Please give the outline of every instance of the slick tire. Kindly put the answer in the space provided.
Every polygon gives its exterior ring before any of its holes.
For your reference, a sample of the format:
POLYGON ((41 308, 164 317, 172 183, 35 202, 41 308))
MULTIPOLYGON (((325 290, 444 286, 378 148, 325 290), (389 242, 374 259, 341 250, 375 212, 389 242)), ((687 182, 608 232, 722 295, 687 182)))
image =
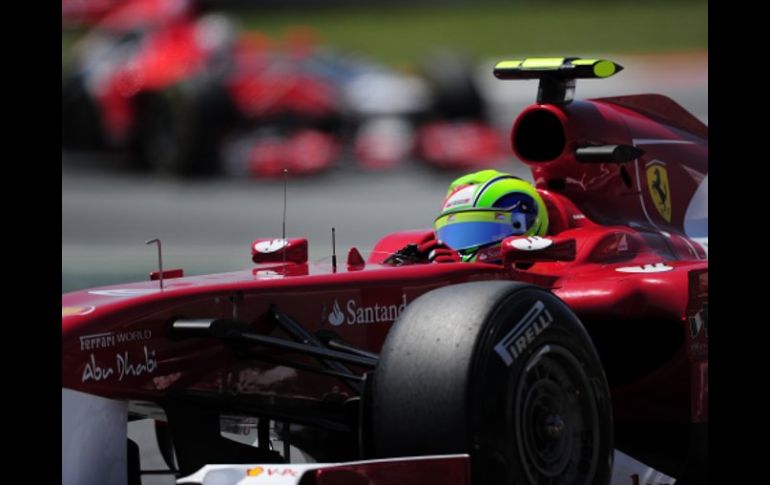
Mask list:
POLYGON ((217 173, 220 167, 219 152, 220 135, 224 128, 224 95, 221 89, 212 83, 190 81, 157 92, 141 94, 136 101, 137 123, 133 144, 135 166, 139 169, 147 169, 164 174, 182 176, 203 176, 217 173))
POLYGON ((154 421, 155 427, 155 431, 156 443, 163 459, 165 463, 170 470, 177 470, 177 466, 175 458, 173 443, 173 438, 167 422, 158 421, 154 421))
POLYGON ((62 147, 70 149, 92 149, 101 148, 106 145, 102 131, 98 106, 93 98, 88 92, 81 78, 73 76, 62 82, 62 147))
POLYGON ((472 61, 466 57, 448 52, 436 52, 422 63, 420 70, 432 89, 433 97, 433 111, 435 116, 447 119, 486 119, 486 108, 484 100, 474 78, 472 61))
POLYGON ((374 456, 387 457, 457 453, 470 453, 473 484, 609 484, 612 474, 613 440, 610 396, 605 374, 591 340, 580 321, 562 301, 545 289, 515 282, 488 281, 453 285, 428 292, 410 304, 390 331, 368 390, 365 418, 370 420, 366 428, 371 434, 365 442, 374 456))

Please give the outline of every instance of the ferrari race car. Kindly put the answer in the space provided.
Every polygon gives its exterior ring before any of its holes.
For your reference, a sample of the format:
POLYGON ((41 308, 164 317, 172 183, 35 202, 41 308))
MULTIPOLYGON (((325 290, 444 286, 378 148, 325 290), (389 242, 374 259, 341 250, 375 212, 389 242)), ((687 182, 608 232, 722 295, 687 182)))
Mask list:
POLYGON ((195 276, 160 267, 147 281, 62 294, 62 483, 139 483, 138 449, 126 436, 127 421, 153 418, 159 447, 178 483, 459 484, 637 484, 706 483, 707 470, 708 382, 708 247, 694 238, 707 221, 697 219, 707 205, 708 128, 670 99, 654 94, 573 101, 576 78, 607 78, 623 68, 612 62, 598 59, 564 58, 502 61, 494 69, 498 79, 539 79, 538 101, 524 110, 512 125, 513 152, 532 169, 538 191, 547 206, 550 228, 544 237, 512 236, 501 240, 495 255, 472 262, 430 263, 413 249, 434 237, 432 230, 400 232, 384 236, 367 256, 350 247, 345 261, 309 264, 306 238, 257 239, 251 246, 252 266, 240 272, 195 276), (224 437, 224 430, 253 429, 257 438, 247 444, 224 437))

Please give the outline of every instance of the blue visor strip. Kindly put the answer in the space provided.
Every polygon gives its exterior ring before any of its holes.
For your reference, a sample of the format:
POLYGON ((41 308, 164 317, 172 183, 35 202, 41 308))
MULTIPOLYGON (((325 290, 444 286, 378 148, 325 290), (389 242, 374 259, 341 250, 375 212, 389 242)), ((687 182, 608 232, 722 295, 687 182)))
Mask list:
POLYGON ((514 231, 511 225, 502 223, 494 222, 465 221, 446 225, 436 230, 437 238, 453 249, 458 250, 462 250, 476 247, 500 241, 506 237, 512 235, 514 231))

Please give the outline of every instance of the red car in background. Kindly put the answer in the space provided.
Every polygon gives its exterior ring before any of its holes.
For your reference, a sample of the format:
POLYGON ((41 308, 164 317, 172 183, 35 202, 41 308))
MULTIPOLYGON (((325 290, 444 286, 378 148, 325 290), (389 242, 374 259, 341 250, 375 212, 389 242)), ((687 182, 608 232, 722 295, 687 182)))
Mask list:
POLYGON ((562 58, 502 61, 494 70, 501 79, 540 79, 537 103, 525 109, 514 122, 511 137, 514 153, 532 168, 537 188, 546 203, 550 224, 546 237, 513 236, 500 241, 499 262, 431 263, 413 252, 415 246, 434 237, 432 230, 400 232, 384 236, 366 258, 354 247, 340 264, 309 264, 307 239, 258 239, 251 245, 252 266, 240 272, 185 277, 182 270, 157 270, 149 281, 79 291, 62 295, 62 418, 63 449, 63 483, 101 483, 125 476, 125 462, 131 477, 138 477, 138 452, 125 435, 127 419, 156 418, 160 447, 173 471, 188 476, 208 464, 253 464, 205 470, 182 483, 206 483, 206 473, 219 473, 217 483, 257 483, 276 474, 291 483, 534 483, 573 484, 705 483, 707 471, 708 389, 708 247, 686 230, 692 209, 707 203, 703 188, 708 172, 708 128, 671 99, 657 95, 637 95, 573 101, 575 79, 609 77, 623 68, 601 59, 562 58), (222 423, 252 423, 259 438, 253 447, 222 438, 222 423), (340 464, 334 467, 291 465, 291 444, 315 460, 340 464), (637 468, 621 467, 619 457, 634 457, 637 468))
POLYGON ((63 146, 68 147, 104 147, 129 148, 134 166, 185 175, 227 172, 257 176, 280 175, 285 168, 296 174, 313 173, 324 169, 343 158, 355 157, 365 168, 388 169, 415 155, 437 166, 464 169, 502 155, 502 137, 485 122, 483 102, 466 66, 452 60, 426 70, 428 77, 401 74, 357 56, 334 53, 320 45, 311 29, 295 28, 279 41, 257 33, 240 33, 229 19, 221 14, 203 13, 187 0, 132 0, 114 8, 75 46, 75 59, 63 82, 62 107, 63 146), (441 138, 456 135, 457 126, 471 126, 462 135, 469 142, 448 152, 441 138))
POLYGON ((219 14, 198 15, 187 1, 179 0, 136 0, 124 4, 101 19, 97 27, 79 43, 74 69, 63 85, 63 139, 66 146, 100 146, 130 148, 135 166, 180 174, 203 174, 218 171, 220 143, 225 132, 240 116, 265 122, 279 118, 308 120, 308 125, 321 118, 333 116, 332 98, 315 81, 292 72, 267 73, 268 53, 264 44, 256 43, 248 36, 238 36, 229 20, 219 14))

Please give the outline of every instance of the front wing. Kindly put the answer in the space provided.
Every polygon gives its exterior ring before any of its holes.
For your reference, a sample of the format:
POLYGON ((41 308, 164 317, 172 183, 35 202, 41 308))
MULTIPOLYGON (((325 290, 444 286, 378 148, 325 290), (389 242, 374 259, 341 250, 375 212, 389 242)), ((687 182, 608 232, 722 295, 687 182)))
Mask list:
MULTIPOLYGON (((458 454, 399 458, 328 464, 313 463, 297 464, 234 465, 208 465, 191 475, 178 479, 177 484, 196 485, 380 485, 397 483, 403 485, 470 485, 470 463, 468 455, 458 454)), ((617 450, 615 450, 612 485, 673 485, 676 480, 617 450)))

